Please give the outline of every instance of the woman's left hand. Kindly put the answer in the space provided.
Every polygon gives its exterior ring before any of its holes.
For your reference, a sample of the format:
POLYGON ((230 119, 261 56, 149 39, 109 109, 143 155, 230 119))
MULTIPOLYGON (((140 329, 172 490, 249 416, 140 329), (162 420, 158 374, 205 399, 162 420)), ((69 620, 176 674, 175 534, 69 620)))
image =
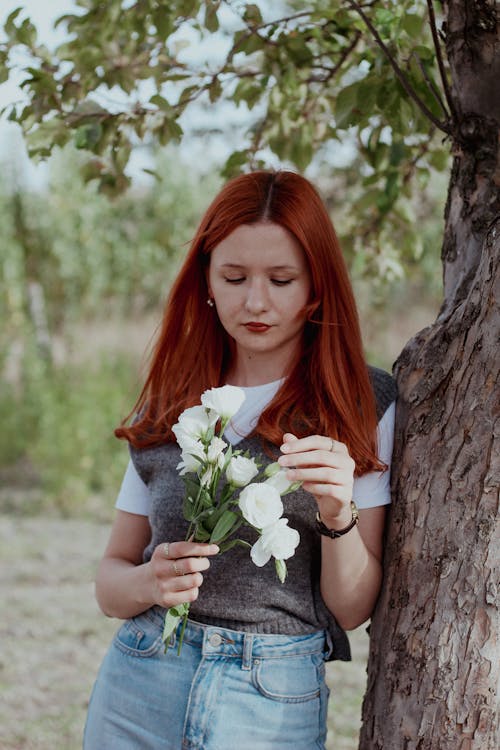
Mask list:
POLYGON ((301 481, 304 489, 315 496, 322 521, 328 526, 340 527, 347 524, 351 518, 350 502, 352 498, 355 463, 344 444, 329 437, 316 435, 298 438, 289 433, 285 433, 281 450, 283 454, 277 462, 287 470, 287 477, 293 481, 301 481))

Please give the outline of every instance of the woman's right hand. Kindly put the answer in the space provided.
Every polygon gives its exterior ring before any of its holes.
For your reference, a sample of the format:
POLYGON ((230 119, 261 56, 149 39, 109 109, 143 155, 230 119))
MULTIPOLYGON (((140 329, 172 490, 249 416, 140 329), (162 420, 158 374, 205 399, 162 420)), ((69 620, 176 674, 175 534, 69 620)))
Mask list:
POLYGON ((209 557, 219 553, 219 547, 213 544, 179 541, 159 544, 155 549, 149 564, 150 571, 151 593, 153 601, 160 606, 165 608, 195 601, 199 593, 199 589, 203 582, 202 572, 208 569, 210 565, 209 557))

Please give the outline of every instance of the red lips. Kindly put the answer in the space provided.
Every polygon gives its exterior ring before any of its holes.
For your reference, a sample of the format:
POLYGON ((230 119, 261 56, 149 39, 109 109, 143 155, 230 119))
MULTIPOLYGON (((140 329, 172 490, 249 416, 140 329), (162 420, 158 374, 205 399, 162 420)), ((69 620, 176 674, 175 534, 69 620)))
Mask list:
POLYGON ((245 328, 251 332, 262 333, 270 329, 271 326, 266 324, 252 321, 245 324, 245 328))

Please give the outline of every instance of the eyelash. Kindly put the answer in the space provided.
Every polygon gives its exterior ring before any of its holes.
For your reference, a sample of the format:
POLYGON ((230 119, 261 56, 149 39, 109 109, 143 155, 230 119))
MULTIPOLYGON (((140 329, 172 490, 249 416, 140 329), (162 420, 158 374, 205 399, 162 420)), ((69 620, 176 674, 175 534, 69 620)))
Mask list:
MULTIPOLYGON (((291 283, 292 279, 284 280, 272 279, 270 280, 274 285, 281 286, 285 286, 291 283)), ((245 276, 240 278, 232 279, 226 278, 225 281, 231 284, 242 284, 245 280, 245 276)))

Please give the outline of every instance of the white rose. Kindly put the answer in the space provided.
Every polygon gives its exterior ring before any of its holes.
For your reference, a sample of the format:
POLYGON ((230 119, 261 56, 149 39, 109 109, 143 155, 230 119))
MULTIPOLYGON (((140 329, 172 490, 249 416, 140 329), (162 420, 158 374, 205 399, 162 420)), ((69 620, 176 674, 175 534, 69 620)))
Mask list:
POLYGON ((223 421, 229 420, 240 408, 245 399, 245 395, 242 389, 235 386, 226 385, 221 387, 209 389, 202 394, 201 399, 202 404, 207 408, 213 410, 220 416, 223 421))
POLYGON ((287 491, 291 486, 294 483, 288 479, 286 475, 286 470, 282 469, 275 473, 266 480, 265 479, 265 484, 274 487, 280 494, 280 495, 287 491))
POLYGON ((226 473, 227 480, 233 485, 238 487, 242 487, 248 484, 258 473, 258 467, 253 459, 238 455, 232 457, 227 468, 226 473))
POLYGON ((213 468, 211 465, 207 466, 200 478, 200 485, 203 487, 207 487, 210 483, 212 479, 213 473, 213 468))
POLYGON ((189 408, 183 411, 179 417, 178 421, 172 428, 180 447, 184 450, 184 444, 190 440, 198 440, 204 437, 207 431, 215 425, 218 419, 217 415, 212 412, 207 412, 205 407, 198 405, 189 408))
POLYGON ((189 472, 198 472, 201 466, 200 460, 205 461, 206 460, 205 449, 201 441, 190 438, 184 437, 182 446, 181 461, 176 467, 181 476, 189 472))
POLYGON ((224 451, 227 447, 227 443, 219 437, 215 436, 210 443, 207 448, 207 458, 210 463, 215 464, 220 468, 222 468, 224 464, 225 460, 224 451))
POLYGON ((293 529, 288 526, 288 519, 284 518, 280 518, 272 524, 264 528, 260 537, 251 548, 251 558, 255 565, 261 567, 267 563, 272 556, 279 560, 283 560, 287 559, 293 555, 300 541, 300 536, 297 530, 293 529))
POLYGON ((248 522, 257 528, 261 529, 273 523, 279 519, 283 512, 283 505, 278 491, 265 483, 253 483, 244 488, 240 494, 239 499, 239 505, 243 515, 248 522))

